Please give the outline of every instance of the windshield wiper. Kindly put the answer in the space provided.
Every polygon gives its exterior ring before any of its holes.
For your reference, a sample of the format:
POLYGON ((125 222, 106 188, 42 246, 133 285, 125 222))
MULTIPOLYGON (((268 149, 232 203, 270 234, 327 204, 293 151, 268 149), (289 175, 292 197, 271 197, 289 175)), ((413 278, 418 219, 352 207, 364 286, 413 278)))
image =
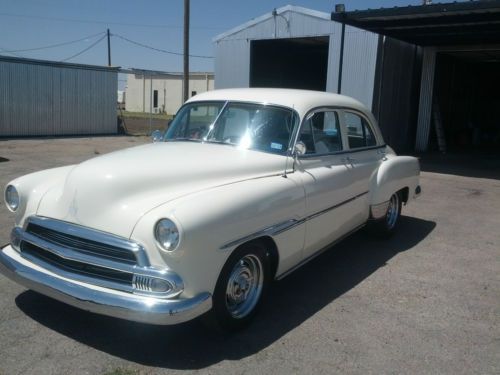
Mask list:
POLYGON ((232 146, 236 146, 239 144, 234 143, 221 141, 215 140, 206 140, 203 142, 208 143, 219 144, 232 146))
POLYGON ((184 137, 186 138, 178 138, 166 139, 167 142, 176 141, 180 141, 195 142, 199 143, 203 141, 200 139, 190 138, 184 137))

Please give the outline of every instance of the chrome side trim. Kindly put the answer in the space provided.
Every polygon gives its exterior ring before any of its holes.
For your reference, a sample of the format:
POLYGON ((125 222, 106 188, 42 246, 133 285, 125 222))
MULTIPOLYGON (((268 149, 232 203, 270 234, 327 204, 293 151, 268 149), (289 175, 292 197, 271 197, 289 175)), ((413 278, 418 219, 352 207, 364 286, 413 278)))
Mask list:
POLYGON ((299 224, 302 220, 291 219, 286 221, 266 228, 236 240, 226 244, 220 247, 221 250, 224 250, 259 237, 267 235, 272 236, 283 232, 299 224))
POLYGON ((372 205, 370 206, 371 218, 375 220, 383 218, 386 214, 389 206, 390 201, 386 201, 378 204, 372 205))
POLYGON ((364 223, 340 237, 334 241, 323 248, 320 249, 316 252, 293 267, 279 275, 275 277, 276 280, 280 280, 287 276, 296 270, 323 253, 328 250, 333 246, 340 242, 344 239, 365 226, 366 224, 364 223))
POLYGON ((32 267, 28 261, 24 260, 18 252, 8 246, 0 250, 0 273, 25 287, 62 302, 87 311, 118 318, 151 324, 164 325, 178 324, 195 318, 210 310, 212 306, 212 297, 210 293, 204 292, 190 298, 164 299, 136 295, 132 294, 93 289, 88 286, 75 283, 32 267))
POLYGON ((323 214, 353 201, 369 193, 369 191, 367 191, 346 200, 335 205, 318 212, 311 215, 306 218, 306 220, 310 220, 319 216, 323 214))
POLYGON ((282 233, 304 223, 309 220, 313 219, 328 212, 353 201, 369 193, 369 190, 353 197, 320 211, 310 215, 301 219, 290 219, 284 222, 276 224, 251 234, 246 236, 230 242, 220 247, 221 251, 241 244, 249 241, 256 238, 264 236, 274 236, 282 233))
POLYGON ((117 236, 112 234, 89 228, 75 224, 40 216, 30 216, 26 221, 24 229, 31 223, 56 231, 81 238, 125 249, 133 252, 137 260, 137 265, 145 267, 150 265, 149 260, 144 249, 137 243, 122 237, 117 236))

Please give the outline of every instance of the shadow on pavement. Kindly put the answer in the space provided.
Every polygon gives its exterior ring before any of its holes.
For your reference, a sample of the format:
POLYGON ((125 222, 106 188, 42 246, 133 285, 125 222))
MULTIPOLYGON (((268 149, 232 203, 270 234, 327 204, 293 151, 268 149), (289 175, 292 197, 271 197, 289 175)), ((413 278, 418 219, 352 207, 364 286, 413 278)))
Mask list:
POLYGON ((432 232, 437 223, 411 217, 402 216, 397 233, 388 241, 374 240, 362 231, 354 234, 281 281, 274 283, 267 299, 252 325, 244 331, 229 336, 208 330, 197 320, 176 326, 154 326, 124 321, 81 311, 31 291, 22 292, 16 299, 16 304, 24 313, 41 324, 79 342, 117 357, 149 366, 177 369, 200 369, 225 360, 237 360, 261 351, 304 322, 338 297, 355 287, 400 252, 409 251, 432 232))

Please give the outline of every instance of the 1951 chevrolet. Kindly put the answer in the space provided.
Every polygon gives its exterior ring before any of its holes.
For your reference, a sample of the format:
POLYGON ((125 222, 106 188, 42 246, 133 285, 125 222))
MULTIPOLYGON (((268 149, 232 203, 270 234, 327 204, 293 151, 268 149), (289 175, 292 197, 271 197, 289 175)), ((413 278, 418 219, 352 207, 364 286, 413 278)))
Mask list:
POLYGON ((366 225, 376 234, 387 237, 396 229, 402 206, 420 194, 418 160, 412 157, 398 156, 384 141, 373 116, 361 103, 348 97, 322 92, 276 89, 232 89, 209 92, 195 96, 182 107, 165 133, 154 132, 153 143, 103 155, 79 164, 29 174, 9 182, 5 190, 6 206, 15 213, 15 226, 11 233, 11 243, 0 251, 0 272, 30 289, 85 310, 125 319, 156 324, 174 324, 192 319, 209 311, 213 321, 226 330, 245 326, 255 314, 271 280, 283 277, 343 237, 366 225))

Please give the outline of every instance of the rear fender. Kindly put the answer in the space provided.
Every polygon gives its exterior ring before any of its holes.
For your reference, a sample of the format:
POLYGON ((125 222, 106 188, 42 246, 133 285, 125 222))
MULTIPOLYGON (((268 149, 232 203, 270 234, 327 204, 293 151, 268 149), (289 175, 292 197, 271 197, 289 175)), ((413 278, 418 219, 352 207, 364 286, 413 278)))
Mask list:
POLYGON ((420 166, 417 158, 409 156, 398 156, 388 155, 386 160, 382 162, 377 172, 372 178, 370 193, 371 191, 370 202, 371 206, 382 205, 387 202, 393 194, 405 188, 409 188, 408 201, 416 196, 415 192, 419 182, 420 166))

